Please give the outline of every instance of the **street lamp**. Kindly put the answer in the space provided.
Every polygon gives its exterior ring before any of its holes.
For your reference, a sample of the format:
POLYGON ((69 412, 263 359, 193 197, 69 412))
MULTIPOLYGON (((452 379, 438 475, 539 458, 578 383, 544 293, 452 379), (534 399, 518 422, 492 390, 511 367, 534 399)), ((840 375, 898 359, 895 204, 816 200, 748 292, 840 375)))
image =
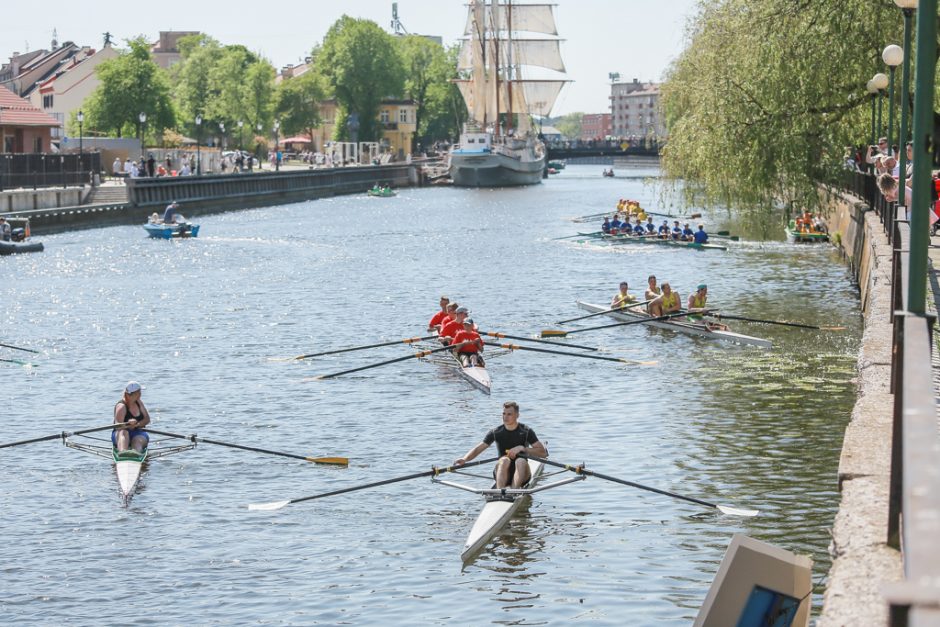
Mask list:
MULTIPOLYGON (((904 17, 904 29, 902 73, 900 124, 900 132, 898 140, 899 150, 899 189, 903 192, 906 182, 907 154, 906 145, 909 133, 908 119, 910 92, 910 58, 912 21, 913 13, 918 5, 918 0, 894 0, 895 4, 901 9, 904 17)), ((903 194, 900 202, 904 204, 903 194)))
MULTIPOLYGON (((259 143, 256 138, 255 143, 255 148, 254 152, 258 153, 259 166, 259 170, 263 171, 264 155, 260 149, 261 147, 259 143)), ((262 132, 263 126, 261 122, 258 122, 256 126, 257 135, 260 136, 262 132)))
POLYGON ((219 125, 221 134, 220 147, 220 152, 224 149, 225 133, 225 126, 224 122, 220 122, 219 125))
POLYGON ((201 176, 201 153, 200 149, 201 137, 201 130, 202 116, 198 114, 195 119, 195 122, 197 134, 197 159, 196 174, 201 176))
POLYGON ((889 86, 888 111, 888 125, 887 138, 888 139, 889 153, 892 145, 892 138, 894 119, 894 80, 896 67, 902 63, 904 55, 903 51, 898 45, 891 44, 884 49, 882 55, 882 59, 889 68, 890 77, 889 86))
POLYGON ((143 154, 145 147, 145 125, 147 118, 147 113, 141 112, 138 117, 139 121, 141 125, 141 154, 143 154))
POLYGON ((239 129, 239 150, 243 150, 243 127, 244 123, 242 120, 238 120, 237 125, 239 129))
POLYGON ((79 133, 80 155, 79 163, 80 179, 82 178, 83 174, 83 127, 84 115, 81 109, 77 114, 76 119, 79 124, 79 133))
POLYGON ((866 85, 866 89, 871 97, 871 136, 870 145, 875 145, 876 139, 876 98, 879 91, 874 85, 872 80, 869 80, 866 85))
POLYGON ((873 76, 871 82, 872 86, 878 90, 877 132, 880 137, 882 130, 882 106, 883 104, 882 91, 888 87, 889 81, 888 77, 884 74, 879 72, 873 76))
POLYGON ((276 171, 279 171, 279 167, 281 158, 279 147, 279 135, 280 121, 276 120, 274 123, 275 143, 275 151, 276 171))

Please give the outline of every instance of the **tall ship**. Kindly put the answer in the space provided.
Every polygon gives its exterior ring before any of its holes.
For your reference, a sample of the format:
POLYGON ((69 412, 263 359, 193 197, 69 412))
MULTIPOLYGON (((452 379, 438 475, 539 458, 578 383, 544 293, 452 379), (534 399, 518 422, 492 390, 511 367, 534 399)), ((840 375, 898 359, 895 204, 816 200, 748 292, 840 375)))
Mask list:
POLYGON ((464 126, 459 142, 450 153, 450 175, 455 185, 467 187, 496 187, 529 185, 541 182, 546 166, 546 148, 533 124, 532 115, 548 116, 566 80, 552 4, 517 4, 495 0, 471 0, 457 67, 459 78, 455 81, 467 105, 469 120, 464 126), (523 77, 526 66, 550 69, 558 77, 545 79, 530 79, 523 77))

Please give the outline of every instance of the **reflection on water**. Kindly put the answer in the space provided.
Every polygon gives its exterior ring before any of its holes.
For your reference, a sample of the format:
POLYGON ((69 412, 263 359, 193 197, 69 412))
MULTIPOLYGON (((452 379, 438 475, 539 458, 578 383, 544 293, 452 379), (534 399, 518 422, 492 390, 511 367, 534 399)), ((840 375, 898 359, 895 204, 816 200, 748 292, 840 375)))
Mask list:
POLYGON ((571 223, 567 217, 599 212, 626 196, 656 208, 659 196, 645 178, 602 179, 599 166, 570 166, 559 176, 528 190, 420 189, 378 202, 346 197, 204 217, 199 239, 177 242, 149 241, 137 226, 117 227, 48 236, 44 254, 0 258, 0 324, 7 342, 40 350, 33 368, 0 364, 0 442, 106 422, 126 380, 140 380, 156 426, 172 431, 309 455, 349 456, 350 468, 325 468, 206 445, 149 464, 129 509, 120 508, 114 472, 99 460, 44 443, 0 453, 0 508, 6 513, 0 561, 4 613, 10 622, 112 623, 127 619, 126 600, 100 591, 121 587, 146 557, 146 585, 134 593, 134 612, 166 622, 243 623, 271 621, 299 624, 440 624, 690 624, 733 533, 740 531, 814 558, 817 577, 828 568, 828 531, 837 501, 836 470, 842 436, 854 399, 853 378, 860 328, 856 291, 838 257, 826 248, 739 241, 721 253, 552 239, 597 226, 571 223), (522 352, 490 358, 493 396, 482 395, 441 363, 411 360, 328 381, 303 381, 310 377, 411 354, 406 345, 286 363, 269 359, 421 335, 443 292, 470 308, 472 317, 485 329, 526 336, 580 314, 574 301, 608 302, 621 279, 641 287, 649 273, 670 281, 684 298, 700 282, 708 282, 710 302, 728 314, 847 327, 843 333, 734 322, 732 330, 773 340, 771 351, 635 326, 572 335, 572 342, 600 347, 603 355, 658 361, 651 368, 522 352), (762 510, 759 518, 739 519, 595 478, 539 493, 472 563, 463 568, 458 554, 482 503, 472 494, 415 480, 291 506, 277 512, 249 512, 245 505, 311 495, 449 464, 499 423, 502 401, 518 400, 524 420, 548 443, 553 459, 712 502, 762 510))

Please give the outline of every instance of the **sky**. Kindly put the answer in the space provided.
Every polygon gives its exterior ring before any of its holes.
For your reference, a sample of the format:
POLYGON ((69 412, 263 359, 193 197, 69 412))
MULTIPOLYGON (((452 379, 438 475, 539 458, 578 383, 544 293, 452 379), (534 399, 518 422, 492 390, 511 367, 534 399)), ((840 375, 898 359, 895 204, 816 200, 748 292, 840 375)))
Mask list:
MULTIPOLYGON (((281 0, 272 6, 257 0, 227 0, 223 2, 143 3, 86 2, 43 0, 40 5, 13 1, 4 6, 0 29, 0 61, 6 62, 12 53, 49 47, 55 28, 60 42, 72 41, 79 45, 102 46, 103 32, 110 32, 118 44, 140 34, 155 42, 161 30, 199 30, 226 44, 242 44, 268 58, 277 68, 302 60, 341 14, 372 20, 389 31, 393 4, 391 0, 345 0, 341 2, 318 0, 281 0)), ((622 80, 658 81, 685 45, 685 23, 695 9, 698 0, 553 0, 563 56, 571 83, 563 90, 552 115, 575 112, 596 113, 609 111, 609 72, 619 72, 622 80)), ((398 0, 399 19, 409 33, 441 36, 447 45, 460 38, 466 18, 465 0, 398 0)))

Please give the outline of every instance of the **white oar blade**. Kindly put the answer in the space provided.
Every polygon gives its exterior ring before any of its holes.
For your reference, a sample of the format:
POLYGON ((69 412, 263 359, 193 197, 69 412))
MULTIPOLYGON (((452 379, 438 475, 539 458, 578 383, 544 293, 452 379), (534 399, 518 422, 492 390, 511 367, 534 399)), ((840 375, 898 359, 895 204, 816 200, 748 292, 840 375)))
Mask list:
POLYGON ((248 509, 251 511, 271 511, 278 510, 290 504, 291 501, 287 500, 285 501, 255 504, 249 504, 248 509))
POLYGON ((751 517, 757 516, 759 514, 759 510, 750 510, 730 507, 723 505, 716 505, 718 510, 725 514, 734 516, 751 517))

